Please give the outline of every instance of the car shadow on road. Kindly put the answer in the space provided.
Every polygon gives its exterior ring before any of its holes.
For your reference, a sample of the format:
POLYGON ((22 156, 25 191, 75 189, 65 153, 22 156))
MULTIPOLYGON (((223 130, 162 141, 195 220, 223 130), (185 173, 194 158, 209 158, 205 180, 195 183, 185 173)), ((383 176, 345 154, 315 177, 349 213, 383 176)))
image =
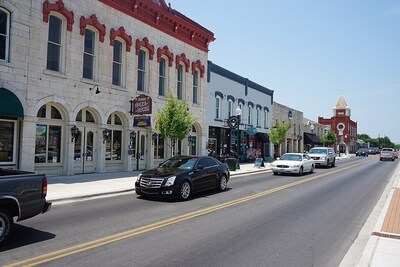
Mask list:
POLYGON ((41 242, 52 239, 56 238, 56 235, 48 232, 43 231, 17 224, 15 224, 13 233, 11 235, 4 245, 0 247, 0 252, 6 251, 25 246, 41 242))
MULTIPOLYGON (((173 203, 176 202, 182 202, 182 200, 175 198, 177 197, 169 196, 164 196, 166 197, 160 196, 148 196, 140 195, 142 196, 137 196, 137 199, 143 200, 147 200, 161 202, 173 203)), ((227 187, 224 191, 221 192, 214 189, 207 190, 192 194, 189 198, 188 201, 199 198, 209 197, 216 194, 219 194, 230 191, 232 188, 227 187)))

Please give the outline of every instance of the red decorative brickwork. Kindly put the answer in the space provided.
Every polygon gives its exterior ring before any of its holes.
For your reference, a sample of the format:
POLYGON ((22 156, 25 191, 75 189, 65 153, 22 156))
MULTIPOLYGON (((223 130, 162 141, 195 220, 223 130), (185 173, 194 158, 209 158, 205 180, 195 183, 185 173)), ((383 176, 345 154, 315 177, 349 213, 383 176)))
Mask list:
POLYGON ((64 5, 63 0, 59 0, 55 3, 51 4, 46 0, 43 3, 43 21, 47 23, 48 21, 50 12, 53 11, 61 14, 66 18, 67 22, 67 29, 68 31, 72 31, 74 20, 74 14, 73 12, 68 10, 64 5))
POLYGON ((205 69, 204 65, 201 64, 200 60, 195 61, 197 62, 192 62, 192 74, 194 74, 195 70, 198 69, 200 70, 200 75, 202 79, 204 77, 205 69))
POLYGON ((162 49, 160 48, 157 49, 157 62, 161 62, 160 61, 162 55, 166 56, 169 60, 169 67, 173 67, 172 66, 174 60, 173 55, 174 54, 170 52, 168 46, 164 46, 162 49))
POLYGON ((80 21, 80 34, 83 35, 84 35, 85 31, 85 29, 88 25, 92 26, 98 30, 99 32, 99 40, 100 42, 104 42, 104 38, 106 33, 106 28, 105 24, 101 24, 98 20, 95 14, 94 14, 89 17, 90 18, 86 18, 83 16, 81 16, 80 21))
POLYGON ((187 59, 185 54, 183 52, 181 55, 177 55, 176 58, 176 68, 178 69, 179 66, 182 62, 185 66, 186 73, 187 72, 188 72, 190 67, 190 63, 189 59, 187 59))
POLYGON ((154 52, 154 46, 150 44, 148 39, 146 36, 141 42, 138 38, 136 41, 136 55, 139 55, 139 52, 141 47, 145 47, 149 52, 149 59, 152 60, 153 60, 154 52))
POLYGON ((125 30, 123 26, 121 26, 118 30, 112 29, 110 31, 110 45, 114 45, 115 38, 118 37, 122 38, 126 43, 126 51, 129 52, 131 51, 132 42, 132 38, 130 35, 126 34, 125 30))

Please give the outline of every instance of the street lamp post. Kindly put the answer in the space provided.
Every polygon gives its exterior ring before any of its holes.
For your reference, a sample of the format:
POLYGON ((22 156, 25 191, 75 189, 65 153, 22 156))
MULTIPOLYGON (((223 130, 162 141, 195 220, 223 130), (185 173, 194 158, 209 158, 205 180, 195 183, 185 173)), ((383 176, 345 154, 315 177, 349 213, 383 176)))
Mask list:
POLYGON ((239 165, 240 159, 240 126, 240 119, 242 112, 241 108, 238 105, 235 111, 235 114, 237 118, 237 158, 237 169, 240 169, 240 163, 239 165))

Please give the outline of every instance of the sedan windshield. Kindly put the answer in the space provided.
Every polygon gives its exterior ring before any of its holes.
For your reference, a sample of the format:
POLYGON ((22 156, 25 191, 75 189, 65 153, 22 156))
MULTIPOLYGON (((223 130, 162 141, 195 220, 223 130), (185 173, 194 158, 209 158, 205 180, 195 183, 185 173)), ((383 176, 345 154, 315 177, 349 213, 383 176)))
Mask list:
POLYGON ((327 150, 325 149, 312 149, 308 152, 310 153, 319 154, 327 154, 327 150))
POLYGON ((302 161, 302 156, 300 155, 288 154, 284 154, 283 156, 282 154, 281 160, 297 161, 302 161))
POLYGON ((197 158, 172 158, 170 159, 169 159, 160 165, 161 168, 177 168, 183 170, 188 170, 192 169, 195 165, 197 161, 197 158))

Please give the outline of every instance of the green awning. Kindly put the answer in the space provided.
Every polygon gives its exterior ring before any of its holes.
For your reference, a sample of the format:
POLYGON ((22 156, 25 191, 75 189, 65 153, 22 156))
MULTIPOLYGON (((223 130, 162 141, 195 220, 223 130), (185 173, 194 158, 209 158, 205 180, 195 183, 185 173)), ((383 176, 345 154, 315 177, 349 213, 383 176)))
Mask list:
POLYGON ((23 118, 24 116, 24 111, 20 101, 19 100, 13 93, 6 89, 2 88, 0 88, 0 117, 13 118, 23 118))

